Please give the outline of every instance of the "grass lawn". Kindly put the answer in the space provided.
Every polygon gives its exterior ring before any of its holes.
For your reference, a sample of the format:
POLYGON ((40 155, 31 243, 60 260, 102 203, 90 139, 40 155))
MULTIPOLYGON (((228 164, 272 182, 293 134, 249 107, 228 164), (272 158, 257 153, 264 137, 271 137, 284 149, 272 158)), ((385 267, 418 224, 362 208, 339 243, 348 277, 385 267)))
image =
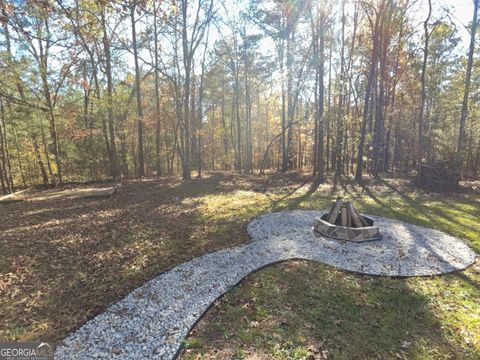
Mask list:
MULTIPOLYGON (((203 179, 182 182, 175 178, 126 182, 114 198, 103 200, 82 200, 60 199, 24 202, 0 207, 0 340, 58 340, 152 277, 180 263, 207 252, 248 242, 246 224, 258 214, 290 208, 326 208, 337 195, 348 197, 364 212, 404 220, 444 231, 467 240, 476 251, 480 253, 480 196, 477 190, 468 189, 454 194, 431 194, 415 191, 405 180, 389 179, 360 186, 352 184, 325 184, 312 194, 308 192, 307 177, 297 174, 242 177, 225 174, 215 174, 203 179)), ((391 279, 354 275, 319 264, 307 262, 289 262, 254 273, 216 304, 188 338, 183 358, 321 358, 327 356, 338 358, 478 358, 480 351, 480 268, 478 264, 461 273, 431 278, 391 279)))
MULTIPOLYGON (((465 271, 449 275, 426 278, 397 279, 356 275, 321 264, 304 261, 291 261, 262 270, 249 276, 214 305, 192 332, 186 341, 182 359, 395 359, 480 359, 480 262, 465 271)), ((325 208, 334 194, 340 194, 353 199, 363 212, 404 220, 413 223, 438 229, 467 240, 476 251, 480 251, 480 195, 466 192, 454 194, 429 194, 413 190, 403 182, 388 180, 363 186, 348 184, 334 189, 332 185, 326 185, 313 194, 298 193, 280 201, 277 207, 325 208)), ((264 203, 259 197, 256 206, 264 203)))
MULTIPOLYGON (((256 191, 263 191, 274 197, 293 188, 303 181, 303 177, 296 175, 259 178, 255 176, 242 178, 227 174, 216 174, 205 178, 183 182, 177 178, 151 179, 125 182, 113 198, 100 200, 52 198, 50 190, 34 193, 31 201, 0 206, 0 340, 17 341, 39 340, 52 341, 60 339, 151 278, 181 263, 208 252, 241 244, 250 241, 245 228, 248 221, 261 211, 267 211, 267 206, 255 207, 255 198, 249 194, 257 195, 256 191)), ((267 195, 260 193, 262 200, 267 195)))

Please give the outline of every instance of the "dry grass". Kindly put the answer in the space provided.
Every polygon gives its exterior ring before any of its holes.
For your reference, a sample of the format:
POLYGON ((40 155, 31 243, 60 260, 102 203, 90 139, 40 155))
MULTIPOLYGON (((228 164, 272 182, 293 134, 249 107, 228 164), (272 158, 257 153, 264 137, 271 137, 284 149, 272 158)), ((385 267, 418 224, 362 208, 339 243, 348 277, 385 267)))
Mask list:
MULTIPOLYGON (((183 182, 176 178, 143 180, 124 183, 118 194, 109 199, 96 200, 49 197, 51 190, 37 193, 29 201, 8 205, 0 205, 0 246, 2 253, 0 260, 0 340, 58 340, 152 277, 174 266, 204 253, 240 244, 249 241, 245 225, 261 208, 255 208, 255 197, 241 195, 242 191, 249 192, 253 189, 267 188, 273 192, 282 192, 301 178, 294 175, 289 177, 247 178, 218 174, 203 179, 183 182), (244 206, 250 205, 257 211, 245 212, 244 206), (217 203, 207 201, 207 197, 218 197, 217 203), (226 197, 235 197, 235 201, 222 201, 226 197)), ((63 193, 63 188, 55 191, 63 193)))

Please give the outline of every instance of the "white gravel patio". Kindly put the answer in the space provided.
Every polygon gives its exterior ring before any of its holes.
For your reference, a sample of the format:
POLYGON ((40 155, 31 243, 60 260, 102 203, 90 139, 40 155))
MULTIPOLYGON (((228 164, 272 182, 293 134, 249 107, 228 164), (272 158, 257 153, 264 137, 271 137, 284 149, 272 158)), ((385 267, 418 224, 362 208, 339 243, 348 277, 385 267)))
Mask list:
POLYGON ((185 337, 197 321, 216 299, 255 270, 274 263, 290 259, 306 259, 320 262, 342 269, 364 274, 399 277, 434 275, 448 273, 466 268, 474 262, 477 254, 462 241, 439 231, 371 215, 383 236, 383 240, 359 243, 336 240, 317 235, 312 230, 313 220, 325 212, 309 210, 305 211, 297 210, 262 215, 248 224, 248 233, 253 241, 243 246, 210 253, 182 264, 158 276, 137 289, 71 334, 58 345, 55 354, 55 359, 171 359, 176 356, 185 337))

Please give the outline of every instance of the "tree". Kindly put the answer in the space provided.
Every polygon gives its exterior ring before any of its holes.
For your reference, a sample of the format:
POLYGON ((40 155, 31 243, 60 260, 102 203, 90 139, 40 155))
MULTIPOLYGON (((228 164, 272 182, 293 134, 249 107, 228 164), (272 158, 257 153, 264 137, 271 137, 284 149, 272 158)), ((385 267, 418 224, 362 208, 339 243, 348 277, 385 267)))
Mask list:
MULTIPOLYGON (((247 1, 247 10, 233 13, 228 2, 208 0, 176 0, 172 2, 133 0, 110 1, 66 0, 27 2, 4 0, 0 8, 0 185, 4 193, 35 183, 52 183, 180 173, 189 180, 193 167, 200 176, 209 171, 234 169, 240 173, 300 170, 312 171, 318 183, 333 170, 337 180, 354 173, 359 181, 364 172, 379 178, 383 172, 405 173, 454 158, 465 176, 477 177, 480 166, 480 129, 476 120, 480 113, 477 63, 473 30, 468 55, 465 59, 457 51, 461 34, 449 18, 449 13, 431 4, 406 0, 392 0, 341 2, 290 0, 247 1), (423 27, 418 27, 415 14, 424 8, 423 27), (417 47, 414 39, 422 39, 417 47)), ((478 27, 476 13, 471 29, 478 27)))
POLYGON ((183 59, 183 74, 184 78, 183 95, 183 136, 184 140, 182 162, 183 171, 181 176, 187 180, 191 178, 191 116, 190 107, 191 83, 193 60, 197 50, 205 34, 213 15, 213 0, 197 0, 194 11, 194 18, 190 24, 190 12, 193 4, 188 0, 180 0, 180 10, 181 18, 180 22, 182 51, 183 59))
POLYGON ((130 4, 130 16, 132 35, 132 42, 133 52, 135 67, 135 89, 137 108, 137 112, 138 146, 138 174, 141 178, 145 176, 144 143, 144 133, 143 110, 142 104, 141 85, 141 81, 139 63, 138 50, 137 45, 136 24, 135 13, 138 5, 136 0, 132 0, 130 4))
POLYGON ((160 105, 160 88, 159 81, 160 77, 159 70, 159 55, 158 42, 159 44, 158 36, 159 38, 158 29, 158 9, 157 0, 153 0, 153 10, 154 40, 154 63, 155 67, 154 71, 155 81, 155 101, 156 119, 155 148, 156 167, 157 175, 162 175, 161 146, 161 128, 160 105))
POLYGON ((382 1, 379 6, 379 10, 372 8, 366 3, 362 3, 367 15, 371 31, 372 41, 371 57, 364 98, 361 128, 360 133, 360 139, 358 147, 357 164, 355 180, 360 181, 362 180, 364 157, 364 150, 367 125, 370 108, 370 104, 371 96, 376 76, 377 69, 378 55, 379 39, 381 27, 380 27, 382 15, 383 0, 382 1))
POLYGON ((471 82, 471 78, 474 52, 475 48, 475 37, 477 29, 477 17, 479 2, 479 0, 474 0, 474 9, 472 23, 470 33, 470 41, 467 64, 465 79, 465 84, 463 94, 463 98, 459 129, 457 152, 457 167, 459 174, 461 174, 465 156, 466 142, 466 134, 465 127, 468 111, 468 104, 471 82))
MULTIPOLYGON (((60 183, 62 183, 62 166, 57 127, 56 107, 58 103, 58 95, 72 67, 75 63, 76 59, 72 58, 58 69, 55 70, 59 75, 55 78, 52 74, 52 69, 50 63, 52 62, 51 49, 55 46, 59 46, 63 38, 60 34, 51 31, 52 23, 59 20, 53 8, 47 4, 33 4, 22 4, 23 8, 21 9, 26 16, 20 16, 21 12, 11 12, 16 15, 9 18, 18 35, 23 38, 27 46, 28 52, 36 63, 37 70, 37 74, 40 80, 39 91, 43 97, 47 111, 50 128, 50 133, 53 144, 53 151, 55 158, 57 176, 60 183)), ((57 58, 55 62, 61 62, 61 59, 57 58)))
POLYGON ((110 149, 109 153, 110 155, 111 171, 113 179, 115 180, 118 174, 118 160, 116 142, 116 138, 114 121, 113 98, 114 87, 112 73, 110 38, 107 29, 106 12, 106 8, 102 7, 100 11, 102 32, 103 32, 103 42, 105 62, 105 73, 107 80, 107 97, 106 101, 107 105, 108 121, 108 127, 110 142, 110 149))
POLYGON ((432 12, 432 5, 431 0, 428 0, 428 14, 423 24, 424 32, 424 40, 423 57, 421 75, 421 100, 419 109, 418 128, 418 145, 417 168, 417 182, 422 185, 422 167, 424 152, 424 117, 426 98, 426 71, 428 55, 429 42, 430 36, 430 32, 428 28, 428 23, 430 19, 432 12))
POLYGON ((315 140, 313 150, 313 157, 314 161, 313 166, 313 174, 316 178, 318 183, 323 182, 325 177, 324 170, 325 166, 324 155, 324 108, 325 88, 324 83, 325 69, 325 29, 326 15, 325 2, 320 3, 316 3, 316 12, 317 16, 314 20, 312 15, 313 54, 316 60, 315 69, 315 140))

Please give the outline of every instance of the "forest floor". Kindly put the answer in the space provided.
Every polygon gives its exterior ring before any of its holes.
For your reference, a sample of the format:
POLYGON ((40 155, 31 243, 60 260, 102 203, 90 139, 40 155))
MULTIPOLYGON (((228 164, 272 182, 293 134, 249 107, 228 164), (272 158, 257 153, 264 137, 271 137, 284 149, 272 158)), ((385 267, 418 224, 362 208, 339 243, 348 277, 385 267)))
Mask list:
MULTIPOLYGON (((351 182, 322 184, 315 192, 309 191, 310 181, 307 175, 292 173, 287 175, 247 176, 213 174, 204 178, 183 182, 176 178, 150 179, 124 182, 116 195, 107 199, 44 198, 0 206, 0 340, 58 340, 149 279, 178 264, 205 253, 249 242, 246 226, 251 219, 262 213, 294 208, 326 209, 339 194, 353 200, 359 211, 398 219, 440 230, 464 239, 480 254, 480 192, 475 182, 457 192, 429 193, 417 190, 407 180, 391 179, 368 181, 361 186, 351 182)), ((301 358, 329 356, 351 358, 411 358, 415 355, 437 358, 478 358, 480 353, 480 263, 463 272, 430 278, 393 279, 354 275, 324 265, 305 262, 291 262, 268 268, 250 276, 238 287, 229 292, 205 317, 186 342, 185 358, 301 358)))

